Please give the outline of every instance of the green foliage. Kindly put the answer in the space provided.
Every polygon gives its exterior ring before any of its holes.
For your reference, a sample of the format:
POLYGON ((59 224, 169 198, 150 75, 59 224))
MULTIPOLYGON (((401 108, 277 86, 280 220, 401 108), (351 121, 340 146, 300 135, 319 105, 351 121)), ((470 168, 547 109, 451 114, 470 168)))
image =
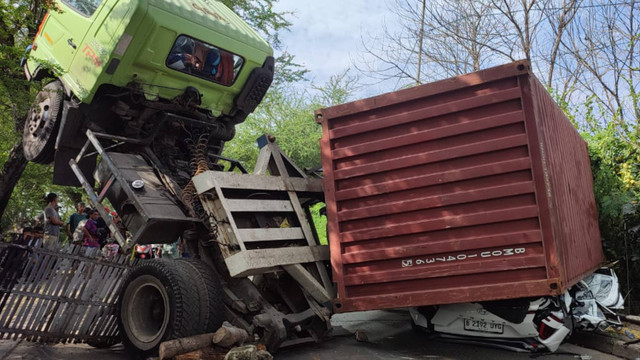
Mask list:
POLYGON ((321 134, 321 128, 313 121, 313 101, 309 101, 305 94, 294 94, 290 96, 278 91, 271 91, 255 113, 248 117, 244 123, 237 126, 237 133, 233 140, 225 145, 224 155, 239 160, 250 172, 255 165, 258 153, 256 139, 264 134, 271 134, 275 135, 279 145, 289 157, 302 167, 313 166, 319 164, 319 149, 318 140, 321 134))
POLYGON ((292 13, 288 12, 275 12, 273 7, 279 0, 222 0, 222 2, 245 20, 253 28, 262 34, 273 47, 280 48, 279 32, 287 29, 292 25, 286 18, 292 13))
POLYGON ((7 231, 12 231, 26 225, 33 225, 33 221, 43 210, 46 206, 45 196, 51 191, 59 195, 60 214, 64 222, 64 220, 75 211, 74 207, 76 203, 82 200, 82 191, 78 188, 60 186, 52 184, 52 167, 29 163, 22 176, 15 188, 7 208, 0 224, 0 228, 7 231))
MULTIPOLYGON (((288 157, 301 168, 317 168, 320 164, 320 155, 319 140, 322 134, 321 126, 314 121, 314 111, 324 107, 343 103, 348 101, 357 83, 357 78, 351 77, 346 70, 343 74, 334 76, 325 84, 320 86, 310 85, 311 91, 290 91, 283 87, 277 86, 272 89, 254 114, 248 117, 244 123, 237 126, 236 137, 230 142, 225 145, 224 155, 239 161, 251 172, 255 165, 258 154, 256 139, 264 134, 271 134, 275 136, 278 144, 288 157)), ((318 203, 310 209, 315 227, 322 244, 327 244, 326 228, 327 224, 326 216, 320 215, 320 210, 324 207, 324 203, 318 203)))
MULTIPOLYGON (((637 166, 640 159, 638 148, 619 137, 612 122, 607 127, 601 128, 596 132, 583 135, 589 143, 589 147, 594 183, 594 190, 599 213, 599 225, 607 258, 611 260, 620 260, 616 267, 624 289, 632 294, 637 293, 639 289, 637 285, 640 280, 640 237, 637 231, 631 230, 640 224, 640 213, 637 206, 637 201, 640 188, 638 184, 639 175, 637 166)), ((638 311, 638 304, 634 302, 632 306, 634 313, 638 311)))
POLYGON ((285 51, 279 56, 275 60, 276 65, 275 68, 274 81, 271 88, 281 89, 285 86, 305 80, 305 77, 309 72, 304 66, 296 63, 293 55, 285 51))
POLYGON ((300 167, 317 167, 320 163, 320 155, 319 140, 321 136, 321 126, 314 121, 314 111, 324 107, 346 102, 356 85, 357 78, 349 77, 347 71, 331 78, 326 84, 320 86, 310 85, 311 90, 297 91, 290 91, 283 87, 274 87, 267 95, 262 103, 254 113, 248 117, 246 121, 236 127, 237 131, 235 138, 225 145, 224 156, 238 160, 249 170, 253 169, 258 155, 256 139, 264 134, 271 134, 275 136, 279 145, 287 155, 300 167))
POLYGON ((326 216, 320 214, 320 211, 325 207, 325 203, 318 203, 309 208, 311 213, 314 224, 321 244, 328 245, 327 232, 327 220, 326 216))
MULTIPOLYGON (((640 193, 640 172, 638 168, 640 161, 640 152, 636 135, 626 129, 621 129, 621 123, 615 118, 605 122, 600 120, 607 112, 597 104, 593 96, 587 97, 581 109, 572 108, 567 101, 557 101, 563 97, 551 91, 558 103, 576 127, 582 131, 583 138, 588 142, 595 197, 599 215, 599 225, 606 257, 612 261, 617 261, 615 268, 619 276, 624 295, 630 294, 638 296, 640 276, 640 231, 636 230, 640 223, 640 212, 637 204, 640 193), (621 136, 620 131, 625 131, 625 136, 621 136), (582 110, 582 116, 577 115, 582 110)), ((640 309, 636 300, 630 304, 633 313, 637 313, 640 309)))

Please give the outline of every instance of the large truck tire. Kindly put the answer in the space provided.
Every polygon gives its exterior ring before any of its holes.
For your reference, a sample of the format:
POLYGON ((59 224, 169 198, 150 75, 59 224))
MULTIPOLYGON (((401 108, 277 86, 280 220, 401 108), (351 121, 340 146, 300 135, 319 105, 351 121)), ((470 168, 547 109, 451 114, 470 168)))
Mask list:
POLYGON ((214 332, 219 329, 225 319, 224 314, 224 301, 223 288, 217 275, 213 269, 200 260, 192 258, 183 258, 176 261, 187 271, 191 273, 191 277, 193 280, 193 286, 198 289, 201 302, 200 304, 203 330, 202 328, 202 333, 214 332))
POLYGON ((64 88, 62 84, 58 79, 44 86, 42 90, 38 93, 26 117, 23 133, 23 148, 26 159, 40 164, 49 164, 54 161, 55 149, 55 144, 59 129, 62 115, 62 108, 64 96, 64 88))
POLYGON ((119 330, 125 346, 129 351, 145 358, 156 354, 161 342, 168 340, 195 335, 202 333, 201 306, 202 302, 193 274, 175 260, 157 259, 153 260, 144 260, 133 270, 125 281, 125 285, 121 293, 118 309, 119 330))

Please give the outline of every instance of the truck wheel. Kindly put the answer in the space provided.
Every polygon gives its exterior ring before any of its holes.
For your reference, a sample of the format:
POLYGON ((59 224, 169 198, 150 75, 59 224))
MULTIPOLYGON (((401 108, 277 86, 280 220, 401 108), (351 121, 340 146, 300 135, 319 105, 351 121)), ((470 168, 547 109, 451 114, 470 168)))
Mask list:
POLYGON ((213 332, 219 329, 225 319, 224 316, 224 306, 223 289, 216 272, 200 260, 192 258, 182 258, 177 261, 183 266, 185 270, 191 273, 193 281, 193 286, 197 288, 199 292, 201 303, 201 314, 203 321, 202 333, 213 332))
POLYGON ((62 115, 63 93, 63 85, 58 79, 46 85, 37 95, 35 100, 26 117, 23 134, 23 148, 26 159, 41 164, 48 164, 53 162, 55 153, 55 144, 60 124, 60 120, 62 115))
POLYGON ((119 327, 123 342, 129 350, 145 357, 155 355, 161 342, 168 340, 201 334, 200 296, 198 291, 194 291, 194 280, 189 272, 172 260, 158 259, 144 261, 133 270, 125 281, 125 285, 121 294, 118 310, 119 327))

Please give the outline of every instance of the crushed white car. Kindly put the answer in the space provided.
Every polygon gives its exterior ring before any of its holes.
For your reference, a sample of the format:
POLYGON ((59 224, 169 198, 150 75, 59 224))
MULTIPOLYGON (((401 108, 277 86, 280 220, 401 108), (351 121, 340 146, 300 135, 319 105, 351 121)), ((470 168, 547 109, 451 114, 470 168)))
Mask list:
POLYGON ((516 299, 477 303, 451 304, 409 309, 414 326, 452 341, 487 345, 521 352, 556 351, 563 341, 575 330, 591 331, 595 329, 621 325, 614 310, 622 308, 625 302, 620 294, 618 280, 612 269, 603 268, 587 277, 560 296, 531 299, 516 299))

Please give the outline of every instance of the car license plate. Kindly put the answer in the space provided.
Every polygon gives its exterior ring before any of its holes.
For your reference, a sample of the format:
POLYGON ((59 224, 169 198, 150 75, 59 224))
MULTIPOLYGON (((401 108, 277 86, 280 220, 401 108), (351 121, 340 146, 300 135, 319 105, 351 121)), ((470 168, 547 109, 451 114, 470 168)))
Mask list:
POLYGON ((489 321, 480 320, 476 320, 465 318, 464 321, 464 330, 483 332, 488 333, 492 333, 501 334, 504 332, 503 328, 503 324, 489 321))

